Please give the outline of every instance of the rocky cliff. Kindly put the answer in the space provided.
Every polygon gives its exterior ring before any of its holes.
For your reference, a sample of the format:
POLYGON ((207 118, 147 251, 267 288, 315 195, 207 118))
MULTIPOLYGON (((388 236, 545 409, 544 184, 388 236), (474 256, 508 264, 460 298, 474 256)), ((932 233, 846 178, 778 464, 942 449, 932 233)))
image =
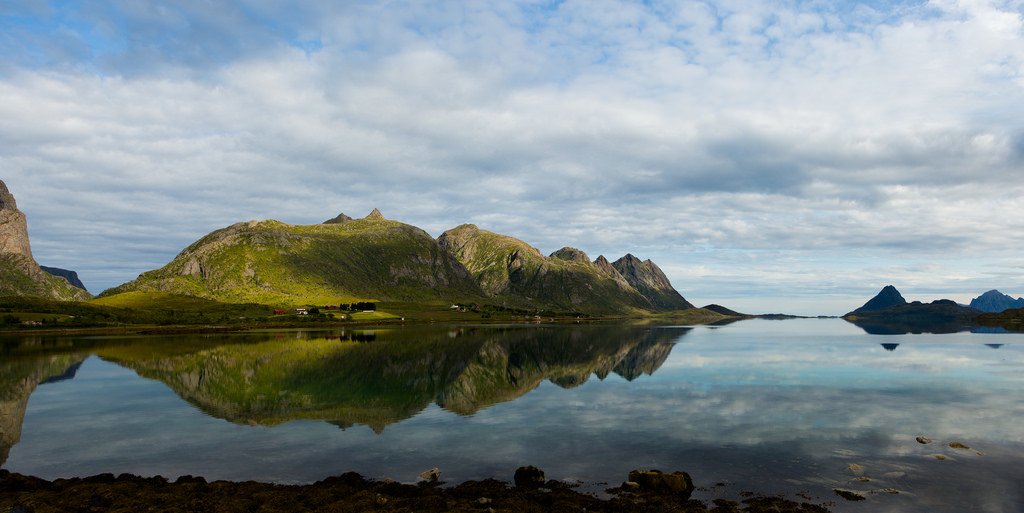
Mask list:
POLYGON ((18 208, 14 197, 9 191, 5 183, 0 180, 0 253, 21 256, 31 259, 32 257, 27 229, 27 221, 25 216, 18 208))
POLYGON ((72 286, 67 280, 46 273, 33 258, 29 241, 26 216, 17 207, 17 203, 4 182, 0 180, 0 295, 27 296, 42 297, 61 300, 85 300, 91 297, 85 290, 72 286))
POLYGON ((658 310, 679 310, 695 308, 686 300, 675 290, 662 270, 650 259, 642 261, 631 254, 628 254, 611 264, 624 278, 632 286, 658 310))

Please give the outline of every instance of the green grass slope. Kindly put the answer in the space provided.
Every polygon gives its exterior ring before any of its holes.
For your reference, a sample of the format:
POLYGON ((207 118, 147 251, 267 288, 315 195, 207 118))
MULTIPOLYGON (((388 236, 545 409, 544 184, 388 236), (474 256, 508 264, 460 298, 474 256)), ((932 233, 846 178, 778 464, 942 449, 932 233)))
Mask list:
POLYGON ((535 248, 518 239, 480 229, 473 224, 465 224, 447 231, 439 237, 438 242, 465 266, 484 292, 493 300, 513 306, 553 309, 570 312, 595 313, 634 313, 642 311, 650 306, 643 296, 609 268, 604 268, 590 261, 583 252, 572 248, 563 248, 547 258, 535 248))
POLYGON ((163 268, 142 274, 135 280, 104 292, 101 297, 130 291, 163 292, 187 295, 224 302, 287 305, 323 304, 365 300, 420 301, 449 301, 481 298, 482 294, 462 265, 440 247, 435 239, 419 228, 374 215, 364 219, 317 225, 291 225, 272 220, 239 223, 216 231, 189 246, 163 268))
POLYGON ((66 301, 78 301, 90 299, 91 295, 86 291, 73 286, 65 279, 45 273, 31 258, 21 255, 10 253, 0 253, 0 296, 21 296, 45 298, 66 301))

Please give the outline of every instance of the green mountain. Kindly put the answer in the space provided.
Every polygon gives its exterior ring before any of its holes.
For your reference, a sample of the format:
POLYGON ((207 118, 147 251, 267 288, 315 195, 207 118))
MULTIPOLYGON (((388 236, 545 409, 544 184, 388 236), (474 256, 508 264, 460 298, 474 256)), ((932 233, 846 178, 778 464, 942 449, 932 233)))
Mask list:
POLYGON ((483 230, 472 224, 464 224, 443 233, 438 239, 441 246, 451 253, 466 267, 485 294, 494 300, 517 306, 544 306, 565 311, 597 312, 668 311, 694 308, 675 291, 659 268, 649 260, 643 263, 629 254, 612 265, 603 255, 591 262, 584 252, 574 248, 563 248, 547 256, 525 242, 512 237, 483 230))
POLYGON ((15 199, 4 183, 0 180, 0 296, 28 296, 62 300, 86 300, 92 297, 89 293, 70 284, 67 279, 51 275, 43 270, 33 258, 29 241, 26 216, 17 207, 15 199))
MULTIPOLYGON (((438 240, 441 246, 452 254, 463 264, 483 290, 492 300, 520 307, 545 307, 570 312, 574 311, 603 313, 654 310, 649 301, 634 288, 613 268, 590 261, 586 254, 575 248, 563 248, 546 257, 540 251, 519 239, 483 230, 472 224, 465 224, 442 233, 438 240)), ((601 256, 598 261, 608 262, 601 256)))
POLYGON ((575 314, 642 314, 692 309, 653 262, 628 255, 613 264, 602 256, 592 261, 579 249, 566 247, 547 256, 521 240, 465 225, 447 231, 436 240, 420 228, 387 219, 377 209, 361 220, 341 214, 319 225, 291 225, 271 220, 240 223, 215 231, 189 246, 163 268, 144 273, 135 280, 104 292, 100 298, 128 292, 157 292, 192 296, 231 303, 253 303, 283 305, 323 304, 367 300, 430 303, 482 303, 514 309, 575 314))
POLYGON ((358 300, 413 301, 434 300, 453 301, 482 298, 481 292, 466 270, 426 232, 413 226, 386 219, 376 209, 368 217, 356 220, 341 215, 325 224, 313 225, 292 225, 272 220, 239 223, 213 232, 188 247, 163 268, 144 273, 135 280, 104 292, 101 297, 129 291, 168 292, 234 303, 248 302, 267 304, 330 304, 358 300))

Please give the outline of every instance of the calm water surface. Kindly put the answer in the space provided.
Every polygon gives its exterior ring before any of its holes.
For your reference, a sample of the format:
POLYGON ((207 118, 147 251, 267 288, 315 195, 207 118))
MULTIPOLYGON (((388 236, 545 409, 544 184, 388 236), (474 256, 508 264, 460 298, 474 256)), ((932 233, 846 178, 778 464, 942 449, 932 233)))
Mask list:
POLYGON ((11 471, 51 478, 107 472, 302 483, 353 470, 368 476, 414 481, 419 472, 438 465, 449 482, 492 477, 509 481, 516 466, 534 463, 552 479, 581 480, 591 492, 620 483, 631 468, 687 470, 700 488, 695 499, 734 498, 741 492, 810 496, 816 502, 834 501, 836 511, 1024 511, 1024 334, 870 335, 841 320, 746 321, 721 327, 549 326, 414 328, 384 331, 284 332, 211 336, 34 338, 3 340, 0 349, 0 462, 11 471), (859 491, 869 499, 855 504, 836 497, 833 488, 859 491), (915 442, 917 435, 931 438, 930 445, 915 442), (954 440, 971 449, 951 449, 954 440))

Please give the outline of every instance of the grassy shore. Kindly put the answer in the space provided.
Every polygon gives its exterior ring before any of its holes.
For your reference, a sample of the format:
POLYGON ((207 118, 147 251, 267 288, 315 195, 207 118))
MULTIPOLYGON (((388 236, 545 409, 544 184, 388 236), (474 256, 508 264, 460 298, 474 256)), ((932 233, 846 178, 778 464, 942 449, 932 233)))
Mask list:
POLYGON ((122 333, 166 333, 240 331, 260 329, 327 328, 433 323, 467 324, 494 323, 570 323, 619 321, 697 324, 716 322, 725 317, 702 308, 657 314, 588 315, 577 312, 562 312, 537 309, 508 308, 503 306, 471 303, 466 304, 395 302, 379 302, 373 311, 325 310, 323 305, 308 305, 320 309, 318 313, 299 315, 293 310, 269 305, 224 303, 188 296, 151 292, 130 292, 84 302, 72 302, 20 297, 0 297, 0 333, 7 335, 33 334, 122 333))

